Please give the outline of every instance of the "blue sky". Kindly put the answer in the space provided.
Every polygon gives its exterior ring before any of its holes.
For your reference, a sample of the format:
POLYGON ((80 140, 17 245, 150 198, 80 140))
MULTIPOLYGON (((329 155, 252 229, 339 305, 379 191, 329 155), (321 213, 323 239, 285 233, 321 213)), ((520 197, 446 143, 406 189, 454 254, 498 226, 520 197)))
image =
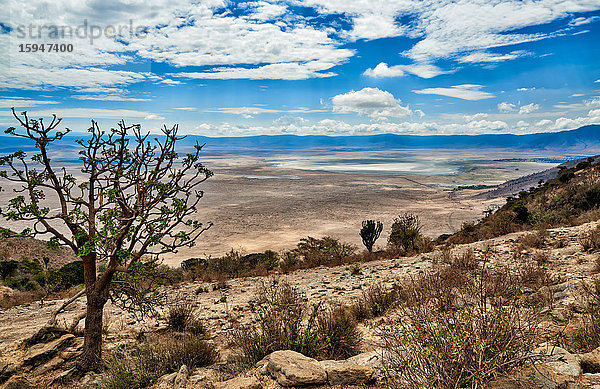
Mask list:
POLYGON ((83 131, 92 118, 109 127, 122 118, 150 130, 179 122, 182 132, 212 136, 236 136, 266 134, 309 134, 352 135, 384 133, 437 134, 526 133, 566 130, 600 122, 600 1, 580 1, 390 0, 222 1, 147 0, 27 1, 4 0, 0 26, 0 125, 13 125, 9 110, 12 106, 36 116, 60 115, 72 130, 83 131), (19 44, 73 44, 71 53, 21 53, 19 44))

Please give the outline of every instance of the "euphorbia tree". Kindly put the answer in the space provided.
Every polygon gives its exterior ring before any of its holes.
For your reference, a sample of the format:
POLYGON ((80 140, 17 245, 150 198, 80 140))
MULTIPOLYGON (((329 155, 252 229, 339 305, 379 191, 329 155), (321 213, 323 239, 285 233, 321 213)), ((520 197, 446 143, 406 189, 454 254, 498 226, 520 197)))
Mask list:
POLYGON ((22 129, 8 128, 5 133, 35 144, 36 154, 29 156, 21 150, 0 158, 0 177, 18 184, 17 194, 0 212, 7 220, 31 222, 31 227, 24 232, 30 235, 49 235, 52 244, 70 247, 83 261, 85 289, 87 300, 84 335, 84 347, 77 366, 84 371, 101 369, 102 363, 102 341, 103 307, 111 295, 111 284, 118 272, 129 273, 137 271, 143 264, 143 258, 176 251, 180 247, 193 245, 195 241, 211 224, 204 226, 192 217, 203 194, 196 188, 213 174, 198 161, 202 146, 196 143, 194 151, 181 157, 176 151, 176 145, 183 137, 177 135, 178 127, 163 127, 161 135, 154 138, 142 133, 140 125, 126 126, 122 120, 117 127, 104 133, 93 120, 87 137, 76 141, 79 146, 80 173, 56 164, 51 159, 51 148, 63 139, 70 130, 56 131, 61 120, 54 115, 50 123, 28 118, 26 111, 17 116, 13 108, 13 115, 22 129), (99 272, 99 265, 103 265, 103 271, 99 272))

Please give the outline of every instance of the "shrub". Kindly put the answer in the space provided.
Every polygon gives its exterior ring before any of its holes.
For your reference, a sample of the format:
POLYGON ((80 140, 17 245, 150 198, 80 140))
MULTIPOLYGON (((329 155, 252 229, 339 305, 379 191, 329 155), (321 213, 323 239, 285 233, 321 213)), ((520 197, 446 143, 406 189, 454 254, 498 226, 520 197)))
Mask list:
POLYGON ((583 312, 581 324, 576 328, 573 334, 573 339, 570 343, 570 348, 580 353, 589 352, 600 346, 600 278, 597 278, 589 283, 584 283, 582 286, 583 292, 581 297, 584 303, 585 311, 583 312))
POLYGON ((362 336, 357 327, 356 319, 348 309, 344 307, 335 307, 323 311, 317 318, 317 326, 315 331, 318 349, 316 355, 323 359, 335 359, 333 360, 345 359, 354 355, 358 354, 362 336))
POLYGON ((410 213, 406 213, 394 219, 391 229, 390 235, 388 239, 388 245, 395 249, 399 249, 405 252, 414 251, 417 247, 418 240, 421 236, 420 230, 421 232, 422 226, 418 216, 410 213))
POLYGON ((17 270, 18 266, 18 262, 13 260, 0 260, 0 276, 4 282, 9 277, 17 270))
POLYGON ((587 252, 591 252, 596 251, 600 249, 600 226, 587 233, 584 237, 580 239, 580 243, 582 246, 583 251, 587 252))
POLYGON ((336 239, 331 237, 325 237, 320 239, 316 239, 311 237, 301 239, 294 251, 301 259, 300 266, 303 268, 309 268, 321 266, 334 266, 343 264, 351 261, 356 251, 356 247, 350 244, 343 243, 336 239))
POLYGON ((498 375, 506 373, 518 366, 529 354, 536 341, 535 326, 516 305, 503 305, 487 294, 488 273, 482 268, 472 282, 460 282, 452 273, 457 273, 448 266, 443 266, 414 280, 404 288, 405 303, 401 305, 401 316, 381 331, 384 344, 384 365, 391 381, 401 380, 410 388, 435 388, 484 387, 486 383, 498 375), (438 286, 438 290, 427 289, 432 286, 438 286))
POLYGON ((548 232, 543 231, 539 231, 535 233, 531 233, 521 236, 517 241, 523 248, 532 249, 530 248, 542 249, 545 245, 545 238, 548 232))
POLYGON ((360 338, 354 318, 341 308, 324 308, 319 304, 313 305, 310 310, 296 289, 287 283, 274 282, 269 284, 264 283, 251 307, 255 310, 254 324, 241 326, 233 331, 231 339, 232 345, 240 351, 242 363, 251 365, 273 352, 279 350, 293 350, 314 358, 343 358, 356 354, 360 343, 360 338))
POLYGON ((192 302, 182 298, 178 298, 175 302, 170 304, 167 314, 167 322, 171 330, 178 332, 182 332, 186 331, 195 334, 200 335, 205 333, 204 327, 199 319, 194 315, 194 306, 192 302))
POLYGON ((388 290, 381 283, 377 283, 364 290, 352 307, 352 311, 357 320, 361 321, 367 319, 383 315, 387 310, 394 306, 398 298, 398 294, 396 289, 388 290))
POLYGON ((56 273, 57 281, 56 283, 60 289, 66 289, 76 285, 84 284, 83 261, 75 261, 62 266, 56 273))
POLYGON ((120 350, 113 353, 107 360, 107 369, 98 387, 105 389, 118 389, 141 388, 149 387, 165 374, 178 371, 181 366, 185 365, 190 369, 206 366, 214 363, 217 359, 217 354, 213 347, 200 336, 188 334, 174 335, 164 335, 150 337, 141 344, 136 346, 131 350, 120 350))
POLYGON ((167 322, 170 328, 175 331, 181 332, 185 331, 188 324, 193 318, 193 305, 189 302, 185 300, 177 299, 175 303, 172 303, 169 307, 167 315, 167 322))
POLYGON ((362 227, 359 233, 362 239, 362 241, 370 254, 371 254, 373 246, 380 235, 383 229, 383 224, 379 221, 371 220, 367 220, 362 222, 362 227))

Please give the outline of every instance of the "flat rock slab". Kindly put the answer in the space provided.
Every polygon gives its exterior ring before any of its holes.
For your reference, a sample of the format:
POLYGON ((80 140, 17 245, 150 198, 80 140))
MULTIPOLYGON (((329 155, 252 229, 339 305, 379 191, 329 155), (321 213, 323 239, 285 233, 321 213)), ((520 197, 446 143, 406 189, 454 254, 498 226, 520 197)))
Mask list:
POLYGON ((76 337, 71 334, 66 334, 57 339, 47 343, 37 344, 29 348, 24 358, 23 363, 25 365, 30 365, 34 366, 44 362, 52 358, 57 353, 69 345, 72 340, 76 337))
POLYGON ((329 385, 362 385, 370 382, 373 380, 374 372, 372 368, 367 366, 358 365, 352 362, 342 360, 344 361, 325 360, 327 361, 321 361, 320 364, 326 372, 329 385))
POLYGON ((287 350, 277 351, 272 353, 258 364, 263 365, 265 369, 281 386, 288 387, 314 385, 319 385, 327 383, 327 374, 318 361, 293 351, 287 350))
POLYGON ((255 377, 238 377, 225 381, 221 382, 217 382, 213 384, 214 389, 262 389, 262 386, 259 380, 255 377))

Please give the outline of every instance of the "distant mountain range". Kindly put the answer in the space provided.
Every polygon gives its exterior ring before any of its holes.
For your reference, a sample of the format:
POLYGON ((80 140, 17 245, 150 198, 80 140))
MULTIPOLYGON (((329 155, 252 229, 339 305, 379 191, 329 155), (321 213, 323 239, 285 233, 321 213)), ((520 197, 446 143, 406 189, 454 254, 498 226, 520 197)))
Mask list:
MULTIPOLYGON (((430 135, 426 136, 386 134, 357 136, 287 135, 267 135, 240 137, 210 137, 190 135, 182 142, 182 146, 189 146, 197 141, 206 144, 205 152, 209 154, 225 154, 234 152, 248 154, 281 152, 279 153, 321 151, 371 151, 395 149, 458 149, 499 148, 540 150, 549 149, 585 155, 588 149, 600 149, 600 125, 589 125, 573 130, 550 133, 539 133, 523 135, 501 134, 467 135, 430 135)), ((28 148, 22 138, 1 135, 0 140, 0 153, 4 154, 20 148, 28 148)), ((85 134, 69 134, 62 145, 68 147, 75 147, 74 140, 85 136, 85 134)))

